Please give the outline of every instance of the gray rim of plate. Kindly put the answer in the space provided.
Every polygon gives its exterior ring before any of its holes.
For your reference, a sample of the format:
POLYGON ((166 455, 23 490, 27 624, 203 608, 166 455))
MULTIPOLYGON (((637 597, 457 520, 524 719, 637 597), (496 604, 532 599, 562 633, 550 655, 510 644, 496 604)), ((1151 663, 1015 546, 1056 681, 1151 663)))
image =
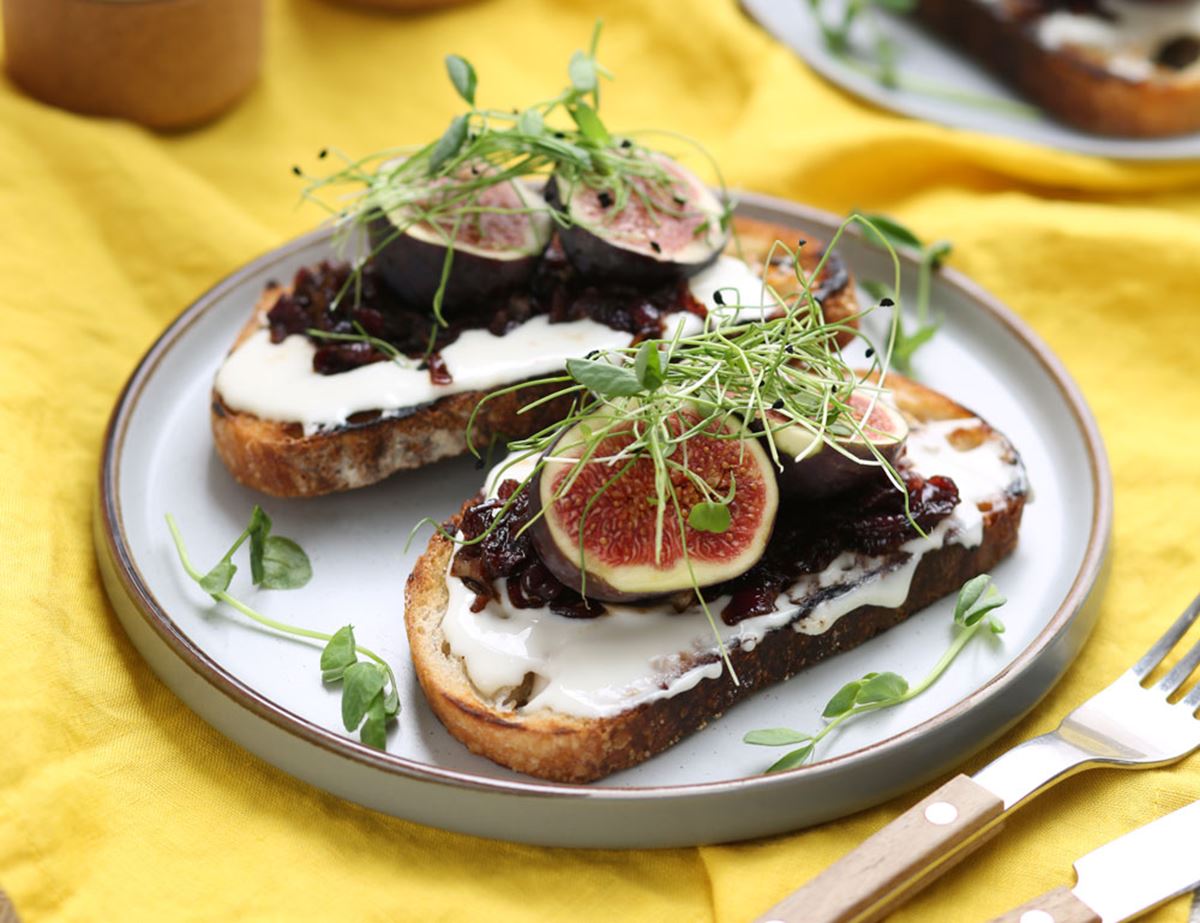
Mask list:
MULTIPOLYGON (((1109 467, 1099 431, 1083 397, 1061 363, 1021 319, 963 275, 946 267, 939 272, 941 282, 954 288, 1004 324, 1050 374, 1075 419, 1086 444, 1093 487, 1093 518, 1085 554, 1063 601, 1040 634, 987 684, 938 715, 880 742, 786 772, 721 781, 668 786, 604 788, 536 781, 515 781, 437 767, 373 749, 291 713, 226 673, 189 639, 153 597, 134 562, 123 533, 117 478, 125 431, 144 387, 170 346, 209 308, 210 303, 251 273, 267 267, 331 231, 325 228, 298 238, 236 270, 192 303, 159 337, 137 365, 116 401, 103 441, 95 526, 97 553, 116 576, 125 595, 158 638, 197 675, 237 705, 288 734, 342 758, 406 778, 471 790, 560 799, 592 799, 605 802, 653 799, 688 798, 754 788, 782 792, 802 773, 811 778, 836 773, 866 758, 878 758, 963 716, 967 711, 1002 696, 1021 679, 1040 654, 1063 640, 1105 569, 1112 519, 1112 488, 1109 467)), ((842 222, 834 215, 764 195, 738 193, 739 214, 785 225, 805 224, 831 235, 842 222)), ((1060 677, 1057 673, 1020 713, 1025 714, 1060 677)), ((910 270, 918 263, 911 254, 899 254, 910 270)), ((1001 732, 1002 728, 977 741, 979 747, 1001 732)))

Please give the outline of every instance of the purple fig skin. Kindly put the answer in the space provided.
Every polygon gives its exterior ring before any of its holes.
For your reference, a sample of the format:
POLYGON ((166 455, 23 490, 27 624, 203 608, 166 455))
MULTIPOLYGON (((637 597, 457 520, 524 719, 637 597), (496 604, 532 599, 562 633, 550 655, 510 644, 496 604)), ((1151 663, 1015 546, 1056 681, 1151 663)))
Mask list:
MULTIPOLYGON (((876 481, 887 481, 886 470, 879 463, 861 464, 825 444, 814 453, 798 461, 788 455, 777 441, 782 468, 777 474, 781 496, 789 500, 798 498, 821 500, 876 481)), ((881 458, 893 467, 901 454, 908 431, 907 423, 897 409, 880 402, 871 417, 872 427, 882 434, 873 443, 881 458)), ((876 456, 870 446, 858 441, 841 442, 841 447, 865 462, 876 462, 876 456)), ((873 398, 855 393, 851 398, 851 405, 865 409, 873 398)))
MULTIPOLYGON (((506 207, 520 205, 537 211, 505 215, 488 213, 481 222, 484 232, 523 238, 518 248, 488 247, 487 242, 459 240, 453 246, 453 258, 442 301, 443 313, 450 315, 458 308, 475 306, 515 289, 527 286, 532 278, 551 235, 551 218, 545 203, 538 193, 526 187, 512 184, 487 187, 479 196, 482 203, 506 207)), ((415 307, 432 309, 435 296, 440 286, 447 249, 437 232, 427 226, 415 225, 401 233, 387 215, 379 215, 368 223, 368 236, 375 264, 387 285, 401 298, 415 307)))
MULTIPOLYGON (((387 285, 401 298, 410 304, 431 310, 441 279, 446 252, 446 246, 418 238, 411 233, 398 234, 395 226, 383 215, 370 222, 368 232, 375 264, 387 285)), ((443 296, 442 309, 449 316, 458 308, 473 306, 528 284, 536 269, 542 254, 485 253, 468 250, 462 245, 456 245, 451 269, 443 296)))
MULTIPOLYGON (((692 276, 712 264, 720 255, 727 241, 727 234, 711 235, 711 239, 702 242, 692 241, 696 255, 687 260, 665 247, 655 251, 607 237, 602 230, 597 231, 574 222, 586 221, 594 228, 600 228, 604 213, 584 204, 577 196, 571 201, 565 201, 564 183, 553 175, 547 182, 543 195, 549 204, 567 219, 566 226, 559 229, 559 237, 570 262, 584 276, 595 279, 615 281, 640 286, 656 286, 692 276)), ((693 188, 698 199, 713 196, 699 181, 675 167, 693 188)), ((719 221, 720 215, 718 211, 711 215, 711 221, 719 221)), ((660 220, 671 220, 663 216, 660 220)))
MULTIPOLYGON (((834 496, 875 481, 886 482, 886 471, 878 465, 858 464, 826 446, 813 455, 798 462, 786 457, 780 458, 784 468, 776 474, 781 496, 789 500, 799 498, 819 500, 834 496)), ((882 457, 893 467, 900 454, 903 443, 897 443, 884 447, 878 447, 882 457)), ((846 446, 847 450, 866 460, 872 460, 876 457, 866 447, 846 446)))

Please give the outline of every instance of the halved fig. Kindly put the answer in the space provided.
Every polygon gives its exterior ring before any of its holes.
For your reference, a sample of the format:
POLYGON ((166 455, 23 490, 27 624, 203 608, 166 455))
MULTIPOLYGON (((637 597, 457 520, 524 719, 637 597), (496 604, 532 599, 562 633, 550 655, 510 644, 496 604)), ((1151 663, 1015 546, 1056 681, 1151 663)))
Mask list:
MULTIPOLYGON (((607 422, 598 418, 569 428, 548 452, 549 459, 531 486, 533 505, 544 512, 531 529, 533 545, 544 564, 562 583, 592 599, 616 602, 656 597, 719 583, 744 573, 761 558, 772 531, 778 504, 778 490, 770 459, 757 440, 721 437, 717 423, 691 436, 670 456, 711 486, 709 498, 680 470, 670 474, 683 520, 682 535, 678 513, 668 497, 660 547, 656 540, 657 511, 654 462, 647 456, 639 457, 623 472, 629 458, 613 458, 634 439, 629 429, 618 429, 603 439, 585 463, 578 460, 584 453, 585 432, 599 432, 607 422), (730 495, 728 527, 719 532, 693 528, 689 521, 694 506, 730 495)), ((696 425, 696 419, 678 418, 671 424, 676 434, 696 425)))
MULTIPOLYGON (((485 187, 478 195, 475 205, 502 211, 466 214, 458 224, 453 260, 442 301, 443 311, 449 314, 457 308, 475 304, 529 283, 552 233, 552 219, 543 196, 523 183, 511 181, 485 187)), ((431 308, 441 282, 448 241, 455 232, 455 218, 441 218, 436 226, 423 222, 409 225, 412 212, 400 209, 375 218, 367 227, 375 264, 390 288, 410 305, 431 308)), ((435 186, 430 196, 439 194, 435 186)))
POLYGON ((845 426, 843 434, 827 432, 825 438, 818 438, 813 431, 777 410, 767 410, 767 416, 783 469, 778 475, 780 490, 785 498, 800 497, 819 499, 839 494, 873 479, 886 477, 880 458, 893 465, 898 459, 909 431, 906 419, 891 403, 886 393, 861 389, 853 392, 847 402, 861 431, 861 436, 845 426))
POLYGON ((715 194, 689 171, 663 154, 650 154, 645 156, 663 171, 666 183, 637 178, 630 181, 635 189, 619 209, 613 192, 554 175, 546 184, 545 199, 562 214, 566 224, 559 232, 564 250, 574 267, 585 276, 640 285, 655 285, 691 276, 715 262, 728 241, 728 231, 722 227, 723 206, 715 194))

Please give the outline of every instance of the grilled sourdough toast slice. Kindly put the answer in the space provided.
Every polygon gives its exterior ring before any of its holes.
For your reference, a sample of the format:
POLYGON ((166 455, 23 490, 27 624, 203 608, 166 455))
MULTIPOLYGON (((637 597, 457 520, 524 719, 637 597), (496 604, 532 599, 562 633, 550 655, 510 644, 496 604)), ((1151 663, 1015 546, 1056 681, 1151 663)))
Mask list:
POLYGON ((1153 0, 1080 0, 1072 5, 1043 0, 918 0, 915 17, 1062 121, 1091 133, 1124 137, 1165 137, 1200 130, 1200 48, 1195 0, 1160 2, 1153 0))
MULTIPOLYGON (((446 638, 452 592, 448 570, 456 546, 437 534, 408 577, 405 622, 417 676, 433 711, 452 734, 474 752, 522 773, 562 782, 590 782, 642 762, 719 717, 730 706, 758 689, 785 680, 812 664, 867 641, 940 598, 956 591, 966 580, 989 569, 1014 549, 1025 500, 1024 469, 1007 438, 946 396, 897 376, 888 379, 896 404, 909 421, 915 436, 939 447, 919 468, 927 476, 942 473, 985 484, 966 489, 951 522, 961 515, 962 536, 974 529, 974 538, 955 537, 955 524, 907 572, 910 582, 897 605, 853 604, 849 595, 864 585, 871 596, 871 575, 891 572, 864 570, 863 582, 850 585, 843 607, 854 606, 818 631, 793 630, 800 619, 818 612, 830 589, 823 583, 813 581, 809 597, 800 598, 792 620, 778 622, 749 645, 734 634, 725 642, 741 685, 732 682, 713 651, 681 669, 705 671, 694 685, 665 674, 648 688, 679 688, 675 694, 658 694, 618 712, 598 716, 524 707, 538 681, 528 673, 523 685, 483 695, 467 671, 467 664, 446 638), (985 453, 996 465, 991 482, 967 475, 974 453, 985 453)), ((703 615, 696 610, 669 618, 697 618, 701 637, 708 627, 703 615)), ((454 533, 462 513, 447 525, 454 533)))
MULTIPOLYGON (((400 470, 416 468, 467 452, 465 429, 472 412, 486 391, 453 392, 430 403, 408 408, 370 411, 351 416, 344 426, 307 433, 299 423, 265 419, 230 407, 214 387, 211 404, 211 423, 217 453, 239 483, 275 496, 294 497, 316 496, 370 485, 400 470)), ((565 408, 555 402, 518 416, 517 409, 546 393, 530 387, 490 400, 476 420, 473 436, 478 447, 484 448, 495 438, 522 438, 562 418, 565 408)), ((741 218, 733 219, 745 260, 758 273, 769 258, 768 278, 783 296, 799 289, 788 252, 771 253, 775 242, 781 239, 795 245, 797 229, 741 218)), ((828 321, 847 319, 859 310, 853 283, 843 263, 833 254, 819 282, 824 310, 828 321)), ((235 343, 234 349, 266 324, 266 314, 286 288, 272 285, 265 291, 235 343)), ((824 250, 815 240, 801 249, 801 264, 811 272, 824 250)))

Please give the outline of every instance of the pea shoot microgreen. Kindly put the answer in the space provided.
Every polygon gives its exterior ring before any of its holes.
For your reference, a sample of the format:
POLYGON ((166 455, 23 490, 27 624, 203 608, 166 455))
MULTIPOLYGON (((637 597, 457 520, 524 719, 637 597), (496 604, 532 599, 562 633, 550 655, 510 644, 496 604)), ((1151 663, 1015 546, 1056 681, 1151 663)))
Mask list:
MULTIPOLYGON (((916 251, 919 261, 915 307, 917 326, 911 333, 905 331, 899 308, 894 309, 895 338, 892 349, 892 365, 903 374, 912 374, 912 359, 917 350, 932 339, 940 328, 941 319, 930 319, 930 308, 932 277, 952 251, 952 243, 942 239, 927 245, 911 230, 893 218, 878 214, 868 214, 872 235, 889 248, 903 248, 916 251)), ((875 301, 892 303, 897 297, 895 287, 873 280, 862 280, 861 285, 875 301)))
POLYGON ((912 12, 916 7, 916 0, 844 0, 837 9, 832 9, 822 0, 808 0, 808 5, 827 48, 834 54, 846 61, 853 61, 852 30, 856 22, 862 21, 867 25, 871 35, 876 68, 874 76, 883 86, 896 87, 899 81, 899 75, 896 69, 896 51, 895 44, 875 15, 878 8, 902 14, 912 12))
MULTIPOLYGON (((613 77, 596 57, 602 24, 597 22, 587 51, 575 51, 567 66, 568 86, 556 95, 516 110, 490 108, 477 105, 478 76, 470 62, 456 54, 445 58, 448 79, 468 110, 453 117, 441 137, 422 146, 393 148, 356 158, 330 150, 344 165, 327 176, 310 176, 297 166, 293 171, 308 181, 303 196, 331 213, 342 246, 386 216, 390 226, 384 239, 375 241, 371 256, 416 225, 434 230, 446 248, 441 279, 431 307, 436 320, 444 325, 442 306, 460 232, 486 213, 529 214, 548 211, 544 203, 502 209, 481 199, 486 190, 500 184, 542 182, 553 173, 572 187, 581 184, 608 195, 614 216, 635 196, 653 216, 662 214, 680 217, 691 214, 686 200, 676 195, 678 181, 638 138, 655 134, 687 144, 705 159, 721 187, 724 206, 720 224, 727 229, 733 209, 715 160, 697 142, 670 132, 614 133, 600 118, 601 81, 613 77)), ((335 304, 352 289, 357 293, 363 258, 336 297, 335 304)), ((550 218, 564 227, 573 219, 564 211, 549 208, 550 218)))
POLYGON ((888 89, 909 91, 925 96, 942 99, 976 109, 989 109, 1022 118, 1040 118, 1040 110, 1029 104, 997 96, 954 89, 944 83, 915 77, 899 70, 899 49, 892 37, 890 23, 879 12, 906 15, 916 10, 918 0, 807 0, 807 5, 827 50, 850 70, 869 76, 888 89))
POLYGON ((971 639, 986 629, 993 634, 1002 634, 1005 627, 993 611, 1007 602, 986 573, 967 581, 959 591, 954 612, 955 637, 949 648, 920 682, 911 686, 905 678, 894 672, 871 672, 842 686, 828 702, 821 715, 827 721, 817 732, 805 733, 786 728, 774 728, 751 731, 742 738, 746 744, 775 747, 790 746, 796 747, 771 765, 765 772, 773 773, 801 766, 810 761, 819 742, 844 723, 860 715, 902 704, 923 693, 941 677, 971 639))
POLYGON ((232 561, 234 554, 249 540, 249 556, 252 584, 263 589, 295 589, 305 586, 313 576, 309 557, 293 539, 272 534, 272 520, 255 504, 247 526, 222 558, 208 572, 201 572, 192 564, 179 529, 172 515, 167 513, 166 521, 182 566, 187 575, 216 601, 227 605, 255 622, 279 632, 326 643, 319 658, 323 682, 342 684, 341 714, 346 731, 358 731, 363 743, 379 749, 386 748, 386 726, 398 716, 400 708, 397 681, 391 668, 377 653, 356 644, 352 626, 347 625, 330 634, 289 624, 264 615, 227 592, 238 569, 232 561), (368 659, 360 661, 359 653, 368 659))

